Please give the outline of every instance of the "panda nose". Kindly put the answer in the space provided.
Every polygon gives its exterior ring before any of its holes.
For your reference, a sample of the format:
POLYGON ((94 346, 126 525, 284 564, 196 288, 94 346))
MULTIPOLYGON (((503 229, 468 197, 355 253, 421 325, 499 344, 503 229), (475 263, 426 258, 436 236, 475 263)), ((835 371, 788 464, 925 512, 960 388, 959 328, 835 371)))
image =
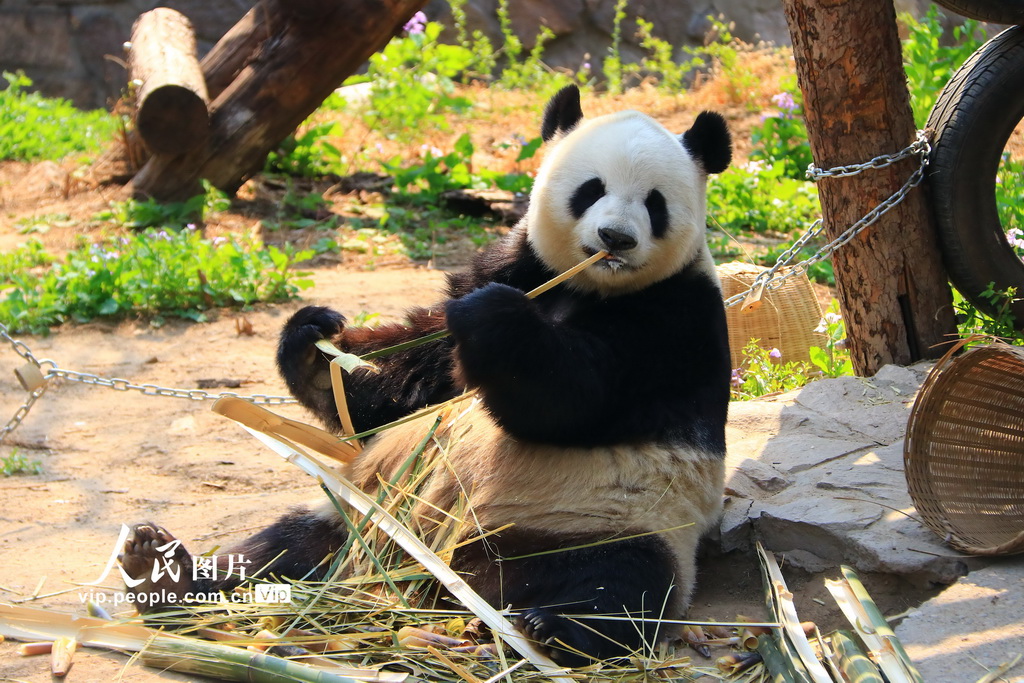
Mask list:
POLYGON ((612 228, 602 228, 598 230, 599 236, 606 246, 612 251, 627 251, 637 246, 637 242, 636 238, 628 234, 612 228))

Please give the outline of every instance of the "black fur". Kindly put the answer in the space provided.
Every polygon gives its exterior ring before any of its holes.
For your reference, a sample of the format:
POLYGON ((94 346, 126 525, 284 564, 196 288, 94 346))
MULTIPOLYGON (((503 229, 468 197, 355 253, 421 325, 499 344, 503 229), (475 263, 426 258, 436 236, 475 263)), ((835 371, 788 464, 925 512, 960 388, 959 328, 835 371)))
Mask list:
POLYGON ((637 293, 606 298, 559 288, 530 301, 516 282, 493 283, 445 305, 448 326, 458 344, 455 356, 467 386, 480 386, 484 403, 500 425, 517 438, 537 443, 586 447, 626 443, 693 444, 724 455, 724 433, 730 369, 724 313, 718 288, 703 274, 686 270, 637 293))
POLYGON ((547 104, 542 121, 542 139, 546 142, 552 140, 558 133, 566 133, 576 126, 583 117, 580 100, 580 91, 576 85, 568 85, 557 92, 547 104))
POLYGON ((569 206, 571 214, 577 219, 580 219, 586 211, 595 203, 605 195, 606 189, 603 181, 599 178, 595 177, 581 184, 575 191, 570 199, 569 206))
POLYGON ((651 223, 652 233, 655 238, 663 238, 667 231, 669 223, 669 216, 664 195, 658 190, 654 188, 649 194, 645 201, 645 208, 647 209, 651 223))
POLYGON ((656 535, 613 542, 599 538, 554 536, 513 528, 458 550, 452 562, 453 568, 467 576, 476 590, 490 603, 520 610, 519 625, 529 637, 542 644, 556 638, 567 645, 569 649, 553 647, 556 660, 568 666, 581 666, 592 662, 569 652, 575 648, 601 660, 626 655, 638 644, 638 629, 644 633, 644 642, 653 643, 657 638, 657 621, 673 583, 674 558, 664 543, 656 535), (573 620, 560 614, 632 617, 636 620, 573 620))
POLYGON ((731 161, 732 155, 731 137, 725 119, 718 113, 705 111, 700 113, 695 120, 692 126, 681 138, 683 144, 694 158, 698 160, 706 173, 720 173, 726 169, 731 161))

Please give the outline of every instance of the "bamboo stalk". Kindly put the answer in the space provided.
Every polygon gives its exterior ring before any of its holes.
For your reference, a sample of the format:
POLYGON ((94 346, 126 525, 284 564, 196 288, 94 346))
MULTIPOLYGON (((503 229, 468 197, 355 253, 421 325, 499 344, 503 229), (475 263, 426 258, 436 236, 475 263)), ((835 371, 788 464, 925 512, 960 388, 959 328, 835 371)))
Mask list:
POLYGON ((843 577, 837 580, 826 580, 825 585, 867 649, 868 656, 877 664, 886 678, 892 683, 923 683, 923 679, 907 655, 902 645, 867 592, 856 573, 850 567, 843 565, 841 569, 843 577))
POLYGON ((773 554, 766 550, 758 541, 757 552, 760 560, 768 604, 773 613, 782 624, 784 633, 781 648, 786 651, 786 641, 791 643, 810 680, 814 683, 832 683, 832 678, 810 646, 796 611, 792 596, 773 554))
MULTIPOLYGON (((608 256, 608 251, 599 251, 578 264, 526 293, 527 299, 533 299, 575 275, 596 262, 608 256)), ((421 345, 447 337, 451 333, 447 330, 441 330, 422 337, 366 353, 359 357, 364 361, 417 347, 421 345)))
POLYGON ((346 503, 365 515, 372 515, 377 528, 381 530, 418 561, 451 593, 489 626, 496 636, 502 639, 531 662, 543 673, 558 683, 572 683, 572 679, 566 676, 564 670, 539 651, 515 629, 513 625, 478 595, 466 582, 438 557, 414 534, 401 524, 386 510, 355 485, 325 468, 299 445, 291 443, 277 435, 258 431, 242 424, 245 429, 276 453, 320 481, 346 503))
POLYGON ((792 659, 784 654, 771 634, 765 634, 757 637, 757 651, 761 656, 770 677, 768 683, 797 683, 806 679, 804 675, 799 675, 794 669, 792 659))
POLYGON ((841 631, 837 631, 830 636, 835 653, 838 665, 846 680, 854 681, 858 683, 884 683, 883 679, 876 666, 860 648, 854 640, 851 634, 841 631))
POLYGON ((326 670, 317 668, 264 653, 201 640, 156 636, 139 655, 145 665, 181 672, 246 683, 282 683, 287 680, 301 683, 355 683, 355 679, 326 670))

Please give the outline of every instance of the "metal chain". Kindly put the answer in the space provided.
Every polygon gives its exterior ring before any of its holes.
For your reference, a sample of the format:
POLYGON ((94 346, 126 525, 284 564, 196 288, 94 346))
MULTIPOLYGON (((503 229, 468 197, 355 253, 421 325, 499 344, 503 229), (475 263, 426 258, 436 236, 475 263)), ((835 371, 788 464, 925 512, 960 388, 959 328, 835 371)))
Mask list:
POLYGON ((805 272, 810 267, 822 261, 877 221, 886 213, 902 202, 912 189, 922 182, 931 149, 930 144, 924 131, 918 131, 914 143, 894 154, 879 155, 866 163, 821 169, 811 164, 807 171, 808 177, 816 180, 828 177, 844 177, 854 175, 870 169, 884 168, 916 155, 921 159, 918 167, 899 189, 834 239, 805 260, 780 273, 781 269, 787 267, 809 241, 819 235, 825 228, 820 218, 779 257, 772 267, 758 275, 748 289, 726 299, 725 304, 726 308, 741 304, 750 293, 760 289, 770 291, 778 288, 788 278, 805 272))
POLYGON ((234 392, 225 392, 213 393, 198 389, 183 389, 163 387, 153 384, 135 384, 123 378, 107 378, 94 374, 61 369, 53 360, 37 358, 26 344, 10 335, 7 327, 0 322, 0 339, 8 343, 16 354, 28 362, 38 367, 42 373, 44 382, 41 386, 30 392, 29 396, 15 414, 0 430, 0 443, 19 426, 37 400, 48 388, 51 379, 58 378, 87 385, 107 387, 119 391, 137 391, 146 396, 158 396, 188 399, 196 401, 215 400, 224 397, 240 398, 257 404, 274 405, 293 404, 298 402, 292 397, 259 394, 244 396, 234 392))

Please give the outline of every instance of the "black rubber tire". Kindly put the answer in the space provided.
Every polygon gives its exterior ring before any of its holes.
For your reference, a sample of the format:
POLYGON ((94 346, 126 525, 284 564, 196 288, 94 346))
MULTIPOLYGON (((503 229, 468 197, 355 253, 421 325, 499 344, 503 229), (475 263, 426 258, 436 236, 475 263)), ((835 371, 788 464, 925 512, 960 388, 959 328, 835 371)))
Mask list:
MULTIPOLYGON (((976 51, 954 75, 939 96, 928 120, 927 128, 933 131, 932 151, 929 159, 928 178, 943 259, 953 285, 977 308, 991 314, 994 306, 979 295, 993 282, 998 292, 1014 286, 1018 297, 1024 297, 1024 264, 1007 241, 998 215, 995 194, 995 181, 1002 154, 1011 134, 1024 115, 1024 27, 1013 27, 999 34, 976 51)), ((1024 328, 1024 302, 1022 298, 1011 305, 1018 329, 1024 328)))
POLYGON ((1020 0, 935 0, 939 5, 965 17, 988 22, 1013 25, 1024 24, 1024 1, 1020 0))

